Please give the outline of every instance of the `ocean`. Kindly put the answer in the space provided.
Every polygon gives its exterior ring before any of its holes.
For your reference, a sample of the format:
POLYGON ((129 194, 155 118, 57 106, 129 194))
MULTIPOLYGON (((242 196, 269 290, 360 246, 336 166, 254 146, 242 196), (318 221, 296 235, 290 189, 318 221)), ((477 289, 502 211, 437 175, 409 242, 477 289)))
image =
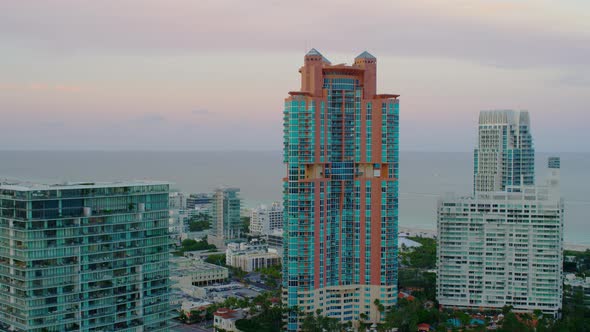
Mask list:
MULTIPOLYGON (((15 179, 45 182, 88 181, 108 181, 142 179, 164 180, 172 183, 172 188, 185 192, 207 192, 220 185, 227 185, 241 188, 241 193, 245 206, 249 207, 282 199, 282 179, 285 175, 281 151, 247 151, 191 152, 101 151, 0 151, 0 179, 15 179)), ((434 229, 436 225, 436 202, 439 195, 449 192, 468 195, 472 189, 472 153, 410 152, 400 152, 400 226, 429 229, 434 229)), ((536 183, 544 183, 547 156, 561 156, 562 194, 566 202, 565 223, 565 242, 580 245, 590 245, 589 211, 590 203, 590 153, 561 153, 555 154, 537 153, 536 172, 536 183)))

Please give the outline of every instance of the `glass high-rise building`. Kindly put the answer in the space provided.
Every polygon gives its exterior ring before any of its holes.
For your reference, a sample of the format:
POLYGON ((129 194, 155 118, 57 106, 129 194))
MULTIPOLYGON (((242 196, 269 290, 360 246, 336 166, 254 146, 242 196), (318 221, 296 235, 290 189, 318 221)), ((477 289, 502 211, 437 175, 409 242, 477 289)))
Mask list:
MULTIPOLYGON (((335 318, 343 322, 363 320, 376 322, 382 319, 379 309, 381 305, 387 308, 397 303, 397 257, 399 110, 398 94, 376 94, 376 58, 366 51, 356 57, 353 65, 333 65, 314 48, 304 58, 304 64, 301 68, 301 90, 291 92, 285 101, 284 120, 284 161, 287 166, 287 176, 284 180, 284 276, 283 281, 284 301, 288 307, 311 313, 319 311, 321 315, 335 318)), ((292 332, 298 328, 297 312, 291 310, 287 320, 287 329, 292 332)))
POLYGON ((474 151, 474 192, 498 191, 505 190, 507 186, 533 185, 535 181, 534 170, 534 150, 531 132, 529 115, 528 111, 495 110, 491 111, 481 111, 479 117, 478 144, 474 151))
POLYGON ((54 185, 29 184, 25 183, 0 183, 0 329, 10 331, 168 331, 169 312, 169 269, 168 206, 169 184, 157 182, 85 183, 54 185))
POLYGON ((208 242, 220 248, 225 248, 227 243, 236 241, 242 239, 241 203, 241 199, 239 195, 240 188, 226 188, 222 187, 215 190, 212 196, 211 207, 211 213, 212 219, 210 232, 208 236, 208 242))

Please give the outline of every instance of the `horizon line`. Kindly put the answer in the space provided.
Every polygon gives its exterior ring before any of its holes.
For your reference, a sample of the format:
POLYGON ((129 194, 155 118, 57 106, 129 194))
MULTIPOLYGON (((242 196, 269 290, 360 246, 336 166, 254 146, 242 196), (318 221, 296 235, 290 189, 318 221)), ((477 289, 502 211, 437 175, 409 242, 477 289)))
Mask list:
MULTIPOLYGON (((154 152, 163 153, 171 152, 169 153, 188 152, 221 152, 225 153, 238 152, 284 152, 280 149, 145 149, 141 148, 133 149, 114 149, 104 148, 80 149, 72 149, 66 148, 62 149, 58 148, 54 149, 10 149, 0 148, 0 152, 102 152, 115 152, 119 153, 126 152, 154 152)), ((399 152, 412 153, 473 153, 473 150, 424 150, 400 149, 399 152)), ((559 151, 539 150, 535 150, 536 153, 558 153, 575 154, 573 153, 582 154, 590 154, 590 151, 559 151)))

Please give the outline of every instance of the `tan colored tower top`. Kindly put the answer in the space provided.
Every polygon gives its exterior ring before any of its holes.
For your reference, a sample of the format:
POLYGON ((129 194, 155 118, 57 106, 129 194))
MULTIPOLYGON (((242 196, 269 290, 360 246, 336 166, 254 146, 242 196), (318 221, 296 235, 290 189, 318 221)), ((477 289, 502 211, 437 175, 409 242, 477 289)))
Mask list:
POLYGON ((362 83, 364 98, 369 99, 373 98, 376 94, 376 57, 365 51, 356 57, 353 65, 349 66, 342 64, 334 65, 318 51, 312 48, 304 57, 304 66, 298 71, 302 74, 300 94, 309 94, 316 97, 323 97, 323 79, 326 74, 331 75, 356 75, 362 83))

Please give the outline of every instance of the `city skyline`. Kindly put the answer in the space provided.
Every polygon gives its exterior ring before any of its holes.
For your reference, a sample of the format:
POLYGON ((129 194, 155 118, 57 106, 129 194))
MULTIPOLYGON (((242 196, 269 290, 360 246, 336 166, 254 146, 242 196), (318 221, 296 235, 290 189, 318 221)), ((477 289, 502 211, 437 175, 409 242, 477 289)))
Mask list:
POLYGON ((0 3, 0 271, 0 330, 19 332, 74 331, 340 332, 449 331, 575 331, 590 326, 590 245, 587 217, 590 206, 590 131, 586 129, 590 74, 590 2, 586 0, 365 0, 255 0, 155 0, 53 1, 10 0, 0 3))
POLYGON ((0 3, 0 34, 5 42, 0 47, 4 60, 0 67, 0 115, 11 119, 0 124, 0 149, 115 150, 280 150, 281 103, 277 102, 284 91, 294 89, 298 84, 289 72, 291 67, 307 49, 330 50, 330 58, 334 63, 345 62, 365 49, 379 57, 381 72, 377 78, 379 86, 399 86, 405 107, 402 151, 472 151, 474 119, 481 109, 525 109, 534 114, 537 141, 544 151, 590 151, 587 147, 576 143, 590 139, 580 120, 586 118, 585 96, 590 83, 588 23, 582 14, 589 5, 579 1, 505 1, 499 2, 454 0, 443 5, 431 0, 423 3, 371 1, 369 14, 359 17, 354 29, 335 19, 356 16, 355 6, 336 6, 334 1, 321 2, 318 11, 301 15, 306 3, 296 5, 269 1, 253 8, 236 1, 186 3, 142 2, 132 1, 80 4, 70 1, 55 1, 50 4, 21 1, 0 3), (341 31, 346 32, 349 43, 331 37, 341 31), (313 29, 313 22, 329 22, 318 32, 313 29), (30 133, 15 142, 10 138, 24 131, 30 133), (241 140, 230 139, 235 131, 242 133, 241 140), (157 139, 151 134, 155 129, 161 134, 157 139), (300 22, 294 19, 298 15, 306 18, 300 22))

